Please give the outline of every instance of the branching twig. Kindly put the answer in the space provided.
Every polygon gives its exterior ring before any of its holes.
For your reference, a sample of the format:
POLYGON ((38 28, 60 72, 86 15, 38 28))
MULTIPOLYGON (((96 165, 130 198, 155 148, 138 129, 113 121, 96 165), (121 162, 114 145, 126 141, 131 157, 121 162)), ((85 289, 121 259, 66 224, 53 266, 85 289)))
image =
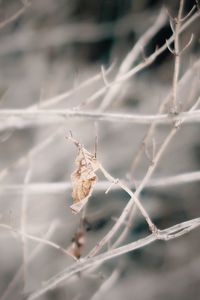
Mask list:
POLYGON ((32 300, 36 299, 42 295, 49 290, 54 288, 64 280, 68 279, 68 278, 77 273, 85 270, 89 268, 102 263, 108 260, 118 256, 143 247, 159 239, 164 239, 164 240, 177 238, 191 231, 200 226, 200 217, 186 222, 180 223, 176 225, 164 230, 160 232, 160 236, 159 238, 155 235, 152 234, 146 237, 126 245, 115 249, 109 250, 106 252, 97 256, 78 262, 75 264, 62 271, 48 280, 40 289, 30 295, 27 300, 32 300))
MULTIPOLYGON (((166 21, 166 14, 164 9, 162 9, 154 24, 150 27, 134 46, 133 48, 127 55, 123 61, 116 76, 115 82, 119 81, 121 80, 121 76, 125 74, 130 70, 134 63, 137 59, 141 52, 141 47, 144 48, 149 41, 159 30, 164 24, 166 21)), ((109 107, 112 102, 119 92, 121 88, 121 84, 120 83, 118 84, 113 86, 108 92, 99 106, 100 110, 104 110, 109 107)), ((148 65, 148 62, 144 62, 144 66, 148 65)), ((140 68, 136 71, 135 73, 139 71, 141 69, 140 68)))
MULTIPOLYGON (((152 136, 157 124, 159 124, 155 122, 153 122, 150 126, 144 138, 142 143, 141 143, 139 148, 135 155, 132 163, 131 164, 130 176, 132 179, 132 177, 139 162, 143 154, 145 148, 151 137, 152 136)), ((200 66, 200 61, 197 61, 183 76, 180 80, 178 86, 181 89, 188 81, 192 73, 192 72, 196 72, 200 66)), ((158 110, 158 115, 164 112, 164 111, 166 104, 170 102, 173 94, 172 92, 172 90, 162 102, 158 110)))

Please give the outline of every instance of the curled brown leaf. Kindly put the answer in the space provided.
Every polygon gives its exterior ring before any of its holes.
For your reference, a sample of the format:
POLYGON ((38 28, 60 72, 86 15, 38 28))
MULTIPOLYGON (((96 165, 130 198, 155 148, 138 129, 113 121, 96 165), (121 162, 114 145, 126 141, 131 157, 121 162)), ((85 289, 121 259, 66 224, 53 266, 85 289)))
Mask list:
POLYGON ((71 175, 71 179, 73 191, 72 192, 73 204, 69 207, 71 208, 73 213, 76 214, 80 212, 81 210, 86 204, 88 200, 92 193, 94 184, 97 180, 96 172, 99 168, 99 164, 95 156, 89 152, 82 146, 78 143, 75 144, 78 146, 78 154, 75 161, 76 168, 75 170, 71 175))

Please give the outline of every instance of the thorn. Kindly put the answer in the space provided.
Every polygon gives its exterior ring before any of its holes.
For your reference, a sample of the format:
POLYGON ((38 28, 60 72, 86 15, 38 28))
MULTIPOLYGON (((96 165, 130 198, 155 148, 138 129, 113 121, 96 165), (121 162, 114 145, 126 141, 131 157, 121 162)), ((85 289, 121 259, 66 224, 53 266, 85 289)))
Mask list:
POLYGON ((190 39, 183 49, 180 51, 179 55, 183 53, 191 44, 193 40, 194 36, 194 35, 192 32, 190 39))
POLYGON ((170 17, 169 21, 171 29, 173 33, 175 32, 175 28, 173 22, 173 21, 170 17))
POLYGON ((172 49, 167 39, 166 40, 166 44, 168 49, 172 54, 176 56, 177 55, 175 51, 175 50, 172 49))
POLYGON ((148 59, 145 54, 144 48, 142 46, 140 47, 141 49, 141 54, 144 61, 145 63, 148 59))
POLYGON ((169 18, 169 21, 171 29, 173 33, 175 32, 175 28, 173 27, 175 27, 173 23, 174 23, 174 18, 170 13, 168 9, 166 7, 167 14, 169 18))

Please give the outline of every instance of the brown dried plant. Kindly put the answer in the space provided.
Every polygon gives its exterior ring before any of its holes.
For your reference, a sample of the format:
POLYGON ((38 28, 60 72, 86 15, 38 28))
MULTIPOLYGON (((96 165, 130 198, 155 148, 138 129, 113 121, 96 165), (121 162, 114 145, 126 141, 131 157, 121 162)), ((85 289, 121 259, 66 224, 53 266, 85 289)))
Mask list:
POLYGON ((86 204, 93 191, 93 187, 97 179, 96 171, 99 169, 99 163, 97 159, 96 158, 96 154, 93 154, 87 151, 80 143, 75 140, 71 136, 67 138, 71 140, 72 140, 77 147, 78 149, 78 154, 75 160, 76 170, 71 174, 72 190, 73 188, 72 192, 73 204, 69 207, 71 208, 73 213, 75 214, 79 213, 86 204))

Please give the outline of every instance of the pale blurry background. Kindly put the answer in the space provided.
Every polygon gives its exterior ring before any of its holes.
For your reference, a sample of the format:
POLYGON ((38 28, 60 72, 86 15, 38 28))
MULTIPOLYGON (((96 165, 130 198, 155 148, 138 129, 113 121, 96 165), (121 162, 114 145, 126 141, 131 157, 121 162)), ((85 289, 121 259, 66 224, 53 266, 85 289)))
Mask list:
MULTIPOLYGON (((16 13, 24 5, 28 5, 24 12, 14 21, 0 29, 0 108, 25 108, 38 103, 43 103, 50 98, 70 90, 74 90, 69 97, 49 108, 73 108, 82 103, 105 84, 101 75, 101 65, 106 69, 112 66, 106 77, 112 82, 121 62, 137 40, 153 23, 163 4, 167 7, 173 16, 177 15, 179 1, 125 0, 57 0, 33 0, 29 2, 0 0, 0 22, 4 21, 16 13), (99 73, 99 79, 78 90, 79 84, 99 73)), ((70 182, 70 175, 74 169, 74 160, 76 156, 76 147, 64 138, 71 129, 76 138, 91 152, 94 148, 95 135, 98 134, 98 158, 114 177, 127 180, 133 158, 149 126, 126 123, 95 122, 87 119, 69 118, 60 125, 32 126, 20 129, 0 130, 0 170, 4 172, 9 166, 9 173, 1 172, 0 211, 1 223, 20 229, 23 196, 27 200, 26 231, 33 235, 43 237, 50 230, 49 239, 60 245, 64 248, 68 248, 79 223, 79 216, 72 215, 69 207, 71 203, 71 189, 54 192, 45 192, 29 193, 24 196, 21 190, 2 190, 3 185, 23 184, 27 174, 27 169, 32 170, 28 183, 51 183, 70 182), (37 152, 37 146, 46 141, 46 145, 37 152), (29 153, 33 150, 31 160, 29 153)), ((103 295, 104 299, 166 300, 171 299, 198 299, 200 292, 200 280, 199 229, 177 240, 157 243, 109 261, 94 272, 85 272, 40 298, 49 300, 90 299, 106 279, 117 267, 118 277, 112 287, 103 295)), ((0 300, 22 300, 49 278, 73 263, 73 259, 48 246, 43 246, 27 266, 25 292, 21 275, 7 294, 3 294, 16 273, 22 265, 22 240, 17 235, 1 228, 0 233, 0 300)), ((169 92, 172 85, 174 57, 169 51, 165 51, 153 64, 125 83, 108 111, 115 112, 153 114, 157 112, 159 104, 169 92)), ((153 220, 161 229, 199 216, 199 182, 173 186, 146 188, 140 197, 153 220)), ((199 123, 185 124, 172 141, 159 164, 153 177, 157 178, 200 170, 200 156, 199 123)), ((87 211, 86 243, 83 250, 83 257, 99 241, 113 224, 129 199, 124 192, 111 190, 108 194, 94 189, 87 211)), ((181 62, 181 77, 199 58, 199 41, 200 23, 199 19, 191 25, 182 37, 183 43, 190 37, 191 31, 195 34, 193 42, 189 49, 183 54, 181 62)), ((188 79, 187 83, 179 89, 179 96, 183 102, 190 96, 193 102, 199 95, 199 86, 200 74, 198 68, 188 79)), ((171 27, 167 23, 155 36, 145 49, 145 55, 149 54, 171 36, 171 27)), ((147 227, 144 220, 139 215, 124 242, 129 242, 147 234, 147 227)), ((158 126, 154 137, 157 150, 160 146, 169 130, 170 126, 158 126)), ((144 155, 134 175, 134 180, 142 180, 150 161, 144 155)), ((84 110, 97 110, 103 97, 99 97, 93 104, 84 106, 84 110)), ((28 241, 28 257, 38 242, 28 241)), ((195 3, 189 0, 185 4, 185 14, 189 11, 195 3)), ((105 179, 99 173, 99 181, 105 179)))

